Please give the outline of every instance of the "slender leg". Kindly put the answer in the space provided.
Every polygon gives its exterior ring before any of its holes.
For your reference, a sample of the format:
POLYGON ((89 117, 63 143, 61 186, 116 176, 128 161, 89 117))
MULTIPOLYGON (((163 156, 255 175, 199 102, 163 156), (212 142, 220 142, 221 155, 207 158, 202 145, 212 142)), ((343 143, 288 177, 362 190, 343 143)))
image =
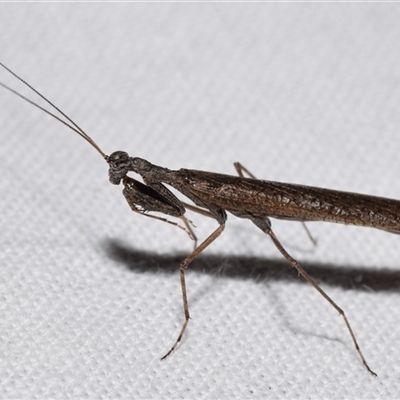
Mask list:
POLYGON ((237 172, 240 177, 245 177, 244 173, 246 173, 249 177, 253 179, 257 179, 251 172, 240 163, 235 161, 234 166, 237 172))
POLYGON ((342 317, 349 332, 355 347, 364 365, 367 369, 372 375, 377 376, 377 374, 373 371, 371 369, 367 363, 359 346, 352 328, 345 313, 325 292, 311 277, 291 255, 287 252, 274 233, 271 228, 269 220, 260 218, 256 218, 251 221, 264 232, 269 235, 273 242, 277 248, 281 253, 299 273, 303 277, 335 308, 342 317))
POLYGON ((194 251, 197 247, 198 240, 193 230, 191 224, 193 225, 192 221, 188 220, 186 217, 182 216, 180 218, 182 219, 185 225, 187 230, 190 234, 189 236, 194 240, 194 251))
POLYGON ((186 209, 187 209, 205 216, 215 219, 215 216, 210 212, 205 209, 183 202, 182 203, 186 209))
MULTIPOLYGON (((234 165, 237 172, 240 177, 245 177, 244 174, 245 172, 250 178, 254 179, 257 179, 251 172, 240 163, 239 162, 235 162, 234 165)), ((304 222, 301 222, 305 230, 307 235, 313 244, 315 245, 317 244, 317 240, 311 235, 311 233, 308 228, 304 222)))
MULTIPOLYGON (((185 208, 202 215, 205 216, 215 219, 215 218, 212 213, 206 210, 196 206, 183 202, 182 203, 185 208)), ((189 223, 190 222, 194 227, 193 223, 185 218, 184 221, 187 229, 190 233, 194 240, 194 251, 197 247, 198 239, 189 223)), ((180 217, 183 218, 185 217, 180 217)))
POLYGON ((190 263, 208 246, 222 233, 225 227, 225 224, 220 224, 220 226, 199 245, 180 265, 180 276, 182 292, 183 303, 184 313, 185 319, 178 337, 177 339, 171 348, 161 359, 162 360, 169 356, 175 349, 180 342, 183 336, 189 321, 190 317, 187 296, 185 276, 185 270, 190 263))

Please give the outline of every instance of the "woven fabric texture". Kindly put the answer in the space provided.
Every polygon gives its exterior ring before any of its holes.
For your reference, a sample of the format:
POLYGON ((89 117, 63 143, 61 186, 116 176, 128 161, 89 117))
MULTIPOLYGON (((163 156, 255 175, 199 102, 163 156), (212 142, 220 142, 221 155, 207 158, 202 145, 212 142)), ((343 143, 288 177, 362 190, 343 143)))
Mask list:
MULTIPOLYGON (((107 165, 86 141, 51 118, 0 87, 0 258, 0 398, 221 398, 232 399, 255 398, 398 398, 400 394, 399 236, 375 230, 314 222, 307 225, 318 244, 313 246, 300 223, 273 220, 273 229, 284 245, 347 314, 369 364, 380 377, 374 378, 362 366, 343 321, 335 310, 284 261, 270 239, 249 222, 229 215, 226 230, 186 272, 191 320, 181 346, 166 360, 160 361, 178 335, 183 319, 178 264, 194 247, 185 233, 170 225, 132 213, 121 193, 122 187, 108 184, 107 165)), ((1 61, 49 98, 86 130, 107 154, 119 149, 171 169, 187 168, 234 174, 233 162, 240 161, 258 178, 352 191, 399 199, 400 88, 399 9, 395 4, 214 3, 0 4, 1 61)), ((217 227, 216 221, 188 212, 200 240, 217 227)), ((2 68, 0 81, 50 108, 2 68)))

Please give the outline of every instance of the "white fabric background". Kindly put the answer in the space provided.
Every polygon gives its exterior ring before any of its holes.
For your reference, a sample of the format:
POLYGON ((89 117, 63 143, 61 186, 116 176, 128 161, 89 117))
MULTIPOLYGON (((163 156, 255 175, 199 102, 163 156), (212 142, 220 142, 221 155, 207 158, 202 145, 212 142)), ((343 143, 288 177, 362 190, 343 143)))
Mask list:
MULTIPOLYGON (((86 142, 54 120, 2 89, 0 93, 0 219, 1 223, 0 324, 0 398, 398 398, 400 394, 399 236, 373 230, 320 223, 308 224, 319 245, 314 249, 299 223, 272 221, 277 236, 347 313, 367 359, 380 378, 373 378, 362 366, 341 319, 320 295, 294 273, 267 238, 249 222, 229 216, 227 229, 186 275, 192 320, 181 347, 165 361, 158 360, 174 342, 183 320, 178 265, 193 244, 174 227, 131 213, 118 187, 108 184, 107 166, 86 142)), ((395 4, 0 4, 0 58, 77 121, 108 154, 119 149, 172 169, 183 167, 234 174, 233 161, 240 161, 259 177, 399 198, 400 8, 395 4)), ((217 224, 193 214, 199 238, 204 238, 217 224)), ((0 79, 36 100, 33 94, 2 69, 0 79)))

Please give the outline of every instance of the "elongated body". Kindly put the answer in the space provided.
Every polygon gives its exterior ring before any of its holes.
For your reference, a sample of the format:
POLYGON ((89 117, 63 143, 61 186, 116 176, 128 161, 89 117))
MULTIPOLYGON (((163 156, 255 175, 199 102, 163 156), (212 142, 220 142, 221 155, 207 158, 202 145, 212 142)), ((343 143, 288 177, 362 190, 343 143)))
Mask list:
POLYGON ((240 211, 248 212, 255 216, 268 216, 273 218, 300 221, 321 221, 369 227, 385 230, 394 233, 400 233, 400 201, 380 197, 301 185, 253 179, 193 170, 182 169, 177 171, 181 179, 191 187, 193 193, 240 217, 240 211))
MULTIPOLYGON (((156 176, 158 182, 162 182, 172 186, 194 201, 200 207, 208 208, 207 205, 227 211, 238 217, 250 219, 268 217, 280 219, 305 222, 310 221, 320 221, 376 228, 393 233, 400 233, 400 201, 381 197, 294 184, 270 181, 188 169, 172 170, 152 164, 146 160, 138 158, 131 158, 128 162, 128 169, 141 175, 147 184, 151 185, 156 176)), ((117 154, 126 152, 116 152, 117 154)))
POLYGON ((195 240, 195 249, 180 263, 180 275, 184 314, 185 318, 180 332, 172 347, 162 358, 166 358, 178 345, 186 329, 190 318, 186 287, 185 270, 192 261, 224 231, 228 211, 240 218, 249 219, 270 238, 281 253, 298 272, 336 309, 343 319, 356 349, 364 365, 370 373, 376 376, 367 363, 345 313, 308 274, 301 266, 286 250, 276 236, 271 227, 270 217, 274 218, 298 221, 323 221, 371 227, 395 233, 400 233, 400 201, 378 197, 300 185, 258 180, 239 163, 234 163, 239 176, 226 175, 209 172, 185 169, 175 171, 155 165, 144 159, 130 157, 127 152, 117 151, 108 156, 100 148, 75 122, 34 88, 0 62, 0 66, 8 71, 42 98, 62 115, 68 122, 57 116, 0 82, 0 85, 55 118, 74 131, 94 147, 109 165, 109 179, 112 184, 124 184, 123 194, 132 210, 146 216, 170 223, 186 231, 191 238, 195 240), (219 225, 209 236, 198 245, 189 220, 184 215, 187 209, 215 219, 219 225), (177 198, 165 185, 170 185, 192 201, 195 205, 185 203, 177 198), (181 219, 185 226, 153 214, 154 212, 181 219), (127 175, 131 171, 140 175, 143 183, 127 175), (250 177, 246 179, 244 172, 250 177))

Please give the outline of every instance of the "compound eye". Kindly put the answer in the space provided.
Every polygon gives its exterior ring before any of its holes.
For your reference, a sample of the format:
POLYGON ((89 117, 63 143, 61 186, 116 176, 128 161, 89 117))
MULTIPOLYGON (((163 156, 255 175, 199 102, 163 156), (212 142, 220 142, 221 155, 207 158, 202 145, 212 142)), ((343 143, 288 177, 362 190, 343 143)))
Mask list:
POLYGON ((110 155, 108 159, 109 166, 109 179, 111 183, 115 184, 119 184, 122 178, 124 178, 129 170, 131 162, 128 153, 121 151, 116 151, 110 155))
POLYGON ((130 160, 129 159, 129 154, 123 151, 114 151, 108 158, 108 162, 109 164, 113 164, 117 162, 130 160))

